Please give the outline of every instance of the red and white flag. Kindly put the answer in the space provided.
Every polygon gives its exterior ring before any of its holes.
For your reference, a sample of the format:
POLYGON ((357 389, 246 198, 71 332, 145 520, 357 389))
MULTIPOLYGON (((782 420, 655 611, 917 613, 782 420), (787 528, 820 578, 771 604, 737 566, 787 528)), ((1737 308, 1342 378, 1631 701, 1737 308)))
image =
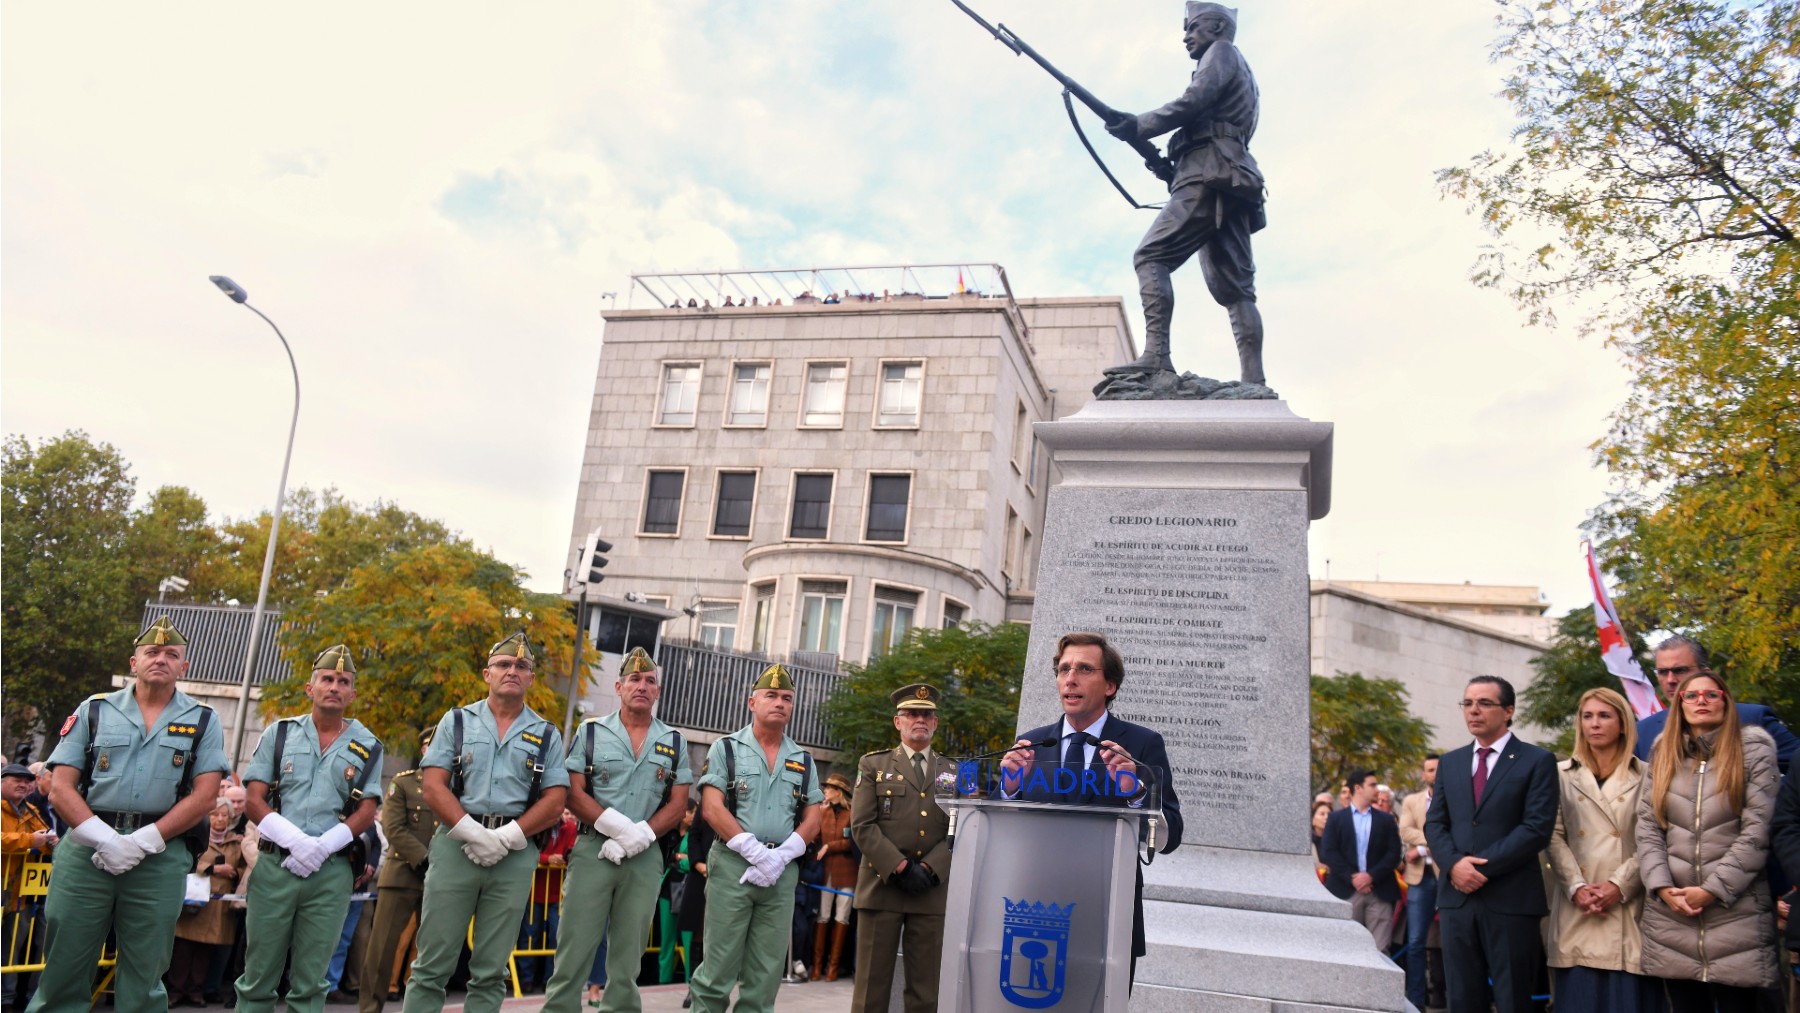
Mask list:
POLYGON ((1620 679, 1624 693, 1639 720, 1664 709, 1651 683, 1626 641, 1618 614, 1605 588, 1599 572, 1591 544, 1584 541, 1583 547, 1594 598, 1594 609, 1602 658, 1608 670, 1620 679))

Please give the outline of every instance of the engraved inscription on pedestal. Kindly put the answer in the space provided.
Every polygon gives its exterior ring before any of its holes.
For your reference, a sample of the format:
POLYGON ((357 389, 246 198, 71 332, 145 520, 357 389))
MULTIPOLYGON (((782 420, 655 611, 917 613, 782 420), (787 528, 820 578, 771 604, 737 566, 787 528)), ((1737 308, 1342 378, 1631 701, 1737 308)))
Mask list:
POLYGON ((1113 711, 1163 733, 1186 823, 1184 843, 1300 854, 1305 851, 1310 655, 1306 552, 1307 500, 1302 492, 1086 488, 1062 486, 1051 492, 1020 718, 1021 729, 1052 721, 1060 714, 1051 672, 1055 641, 1061 633, 1083 629, 1104 632, 1126 658, 1126 678, 1113 711))

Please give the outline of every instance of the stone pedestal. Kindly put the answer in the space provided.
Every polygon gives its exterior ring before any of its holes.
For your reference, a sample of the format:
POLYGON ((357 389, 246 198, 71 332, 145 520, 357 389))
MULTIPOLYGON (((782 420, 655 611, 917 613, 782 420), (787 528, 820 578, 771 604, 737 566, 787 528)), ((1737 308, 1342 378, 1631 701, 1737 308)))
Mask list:
POLYGON ((1367 931, 1349 919, 1349 904, 1326 893, 1312 870, 1309 834, 1310 664, 1307 526, 1329 510, 1332 425, 1299 418, 1282 401, 1095 402, 1070 418, 1034 426, 1061 477, 1049 496, 1019 728, 1054 722, 1061 710, 1051 673, 1056 639, 1069 630, 1096 630, 1108 635, 1126 657, 1126 676, 1113 711, 1164 734, 1185 823, 1182 845, 1143 871, 1148 955, 1138 964, 1133 1011, 1224 1011, 1405 1010, 1403 972, 1377 952, 1367 931))

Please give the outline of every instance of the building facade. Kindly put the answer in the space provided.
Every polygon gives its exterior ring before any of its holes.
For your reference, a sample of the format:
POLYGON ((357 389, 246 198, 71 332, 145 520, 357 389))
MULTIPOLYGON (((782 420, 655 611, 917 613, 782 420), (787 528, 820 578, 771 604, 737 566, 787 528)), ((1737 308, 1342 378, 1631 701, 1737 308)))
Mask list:
POLYGON ((1548 643, 1556 634, 1556 622, 1547 615, 1549 602, 1537 586, 1476 584, 1472 582, 1450 583, 1339 580, 1332 582, 1338 586, 1360 591, 1390 600, 1449 615, 1506 633, 1548 643))
POLYGON ((718 648, 790 658, 822 669, 863 662, 900 642, 911 627, 1028 620, 1050 466, 1030 424, 1079 411, 1102 369, 1136 355, 1120 298, 1015 300, 1012 296, 954 292, 748 306, 614 310, 603 314, 605 328, 570 544, 573 552, 592 528, 613 544, 605 589, 684 611, 663 633, 718 648))

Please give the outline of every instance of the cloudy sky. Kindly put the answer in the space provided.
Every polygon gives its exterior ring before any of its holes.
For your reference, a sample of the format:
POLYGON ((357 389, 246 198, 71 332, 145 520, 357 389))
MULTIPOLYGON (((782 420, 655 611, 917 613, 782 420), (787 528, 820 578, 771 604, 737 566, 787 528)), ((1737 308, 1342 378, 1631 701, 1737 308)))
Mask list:
MULTIPOLYGON (((122 449, 143 491, 165 483, 191 486, 222 516, 248 516, 271 505, 289 414, 288 366, 267 326, 207 284, 211 273, 232 275, 292 340, 305 391, 291 481, 438 516, 554 589, 563 568, 607 292, 642 308, 632 272, 958 261, 1003 263, 1018 295, 1123 294, 1137 317, 1130 253, 1150 220, 1109 189, 1070 133, 1054 82, 984 34, 945 0, 664 2, 188 5, 8 3, 1 9, 0 420, 6 433, 42 437, 77 427, 122 449)), ((1505 140, 1510 123, 1488 55, 1495 7, 1479 0, 1408 5, 1272 0, 1245 8, 1238 37, 1263 89, 1262 127, 1253 145, 1269 181, 1269 228, 1256 238, 1270 379, 1298 414, 1337 423, 1333 514, 1313 528, 1314 574, 1338 577, 1541 585, 1558 613, 1586 602, 1576 528, 1607 487, 1588 450, 1627 384, 1616 356, 1567 330, 1528 329, 1508 302, 1466 281, 1484 237, 1459 205, 1439 199, 1431 173, 1505 140)), ((1174 98, 1188 74, 1176 1, 982 0, 977 9, 1012 28, 1113 105, 1134 111, 1174 98)), ((1178 367, 1234 376, 1226 324, 1192 266, 1177 275, 1178 367)), ((1155 187, 1123 147, 1096 140, 1144 201, 1155 187)))

